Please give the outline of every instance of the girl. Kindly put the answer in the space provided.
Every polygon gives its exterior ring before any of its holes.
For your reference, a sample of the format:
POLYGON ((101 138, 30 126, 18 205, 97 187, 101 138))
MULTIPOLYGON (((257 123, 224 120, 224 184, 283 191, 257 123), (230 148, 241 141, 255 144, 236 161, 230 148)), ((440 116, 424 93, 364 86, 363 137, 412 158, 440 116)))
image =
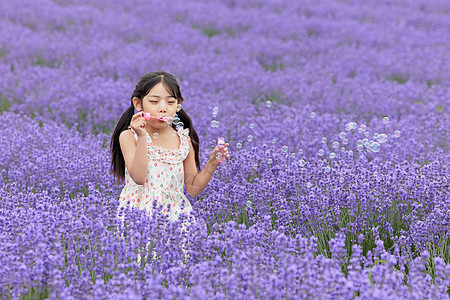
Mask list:
MULTIPOLYGON (((182 211, 188 215, 192 212, 192 207, 183 191, 183 182, 187 191, 191 196, 197 196, 206 186, 221 162, 216 158, 218 147, 214 148, 203 170, 200 171, 199 152, 199 138, 193 127, 191 119, 181 107, 183 100, 178 83, 174 76, 162 71, 147 73, 140 78, 131 97, 131 105, 120 118, 113 133, 110 146, 112 158, 111 167, 111 173, 120 180, 125 180, 126 184, 120 195, 120 203, 119 208, 126 205, 128 199, 131 206, 146 210, 149 215, 153 212, 153 200, 164 207, 163 212, 172 220, 176 220, 182 211), (174 121, 170 127, 170 119, 174 121), (179 123, 176 131, 175 123, 179 123)), ((223 154, 225 158, 229 157, 228 150, 226 142, 223 154)))

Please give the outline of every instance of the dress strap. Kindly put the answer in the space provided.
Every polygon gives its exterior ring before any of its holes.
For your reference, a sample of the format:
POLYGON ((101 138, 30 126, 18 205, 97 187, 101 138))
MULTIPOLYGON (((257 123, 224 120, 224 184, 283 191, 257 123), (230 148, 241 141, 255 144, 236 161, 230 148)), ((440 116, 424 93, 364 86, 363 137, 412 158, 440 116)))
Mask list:
POLYGON ((178 136, 179 135, 181 142, 181 146, 180 148, 187 153, 189 152, 189 139, 190 141, 189 132, 189 128, 183 129, 185 128, 179 128, 177 132, 178 136))
POLYGON ((180 127, 177 131, 177 133, 180 133, 178 134, 183 135, 189 138, 189 128, 184 128, 180 127))
POLYGON ((137 141, 137 135, 135 131, 130 127, 129 128, 134 135, 134 136, 137 141))

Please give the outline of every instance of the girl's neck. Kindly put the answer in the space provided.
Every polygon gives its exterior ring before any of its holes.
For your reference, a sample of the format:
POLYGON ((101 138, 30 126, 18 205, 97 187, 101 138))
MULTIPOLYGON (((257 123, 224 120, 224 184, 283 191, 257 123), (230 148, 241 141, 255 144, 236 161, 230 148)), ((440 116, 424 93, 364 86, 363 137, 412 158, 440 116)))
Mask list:
POLYGON ((169 126, 162 128, 156 128, 151 126, 147 124, 146 127, 146 129, 150 136, 151 136, 155 133, 157 133, 159 135, 164 135, 172 132, 173 130, 173 128, 169 126))

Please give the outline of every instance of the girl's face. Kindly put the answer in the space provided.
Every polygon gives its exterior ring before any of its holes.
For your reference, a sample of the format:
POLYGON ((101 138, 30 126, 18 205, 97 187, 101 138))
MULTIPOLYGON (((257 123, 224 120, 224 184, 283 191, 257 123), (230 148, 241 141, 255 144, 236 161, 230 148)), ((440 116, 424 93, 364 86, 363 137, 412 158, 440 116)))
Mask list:
MULTIPOLYGON (((142 100, 142 104, 137 101, 136 100, 135 107, 138 111, 142 111, 146 113, 150 113, 151 116, 172 116, 176 113, 177 105, 177 99, 167 91, 162 82, 156 84, 142 100)), ((150 118, 147 122, 150 126, 158 128, 167 127, 167 124, 163 121, 154 118, 150 118)), ((138 101, 140 99, 134 98, 138 101)))

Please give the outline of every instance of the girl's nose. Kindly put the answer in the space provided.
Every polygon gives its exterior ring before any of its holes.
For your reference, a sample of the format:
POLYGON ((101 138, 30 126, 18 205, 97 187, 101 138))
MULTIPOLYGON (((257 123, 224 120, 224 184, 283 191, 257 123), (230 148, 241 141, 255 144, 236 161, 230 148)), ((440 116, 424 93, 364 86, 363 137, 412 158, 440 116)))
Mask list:
POLYGON ((159 110, 162 111, 166 111, 167 107, 167 105, 165 101, 166 100, 161 100, 159 103, 159 110))

